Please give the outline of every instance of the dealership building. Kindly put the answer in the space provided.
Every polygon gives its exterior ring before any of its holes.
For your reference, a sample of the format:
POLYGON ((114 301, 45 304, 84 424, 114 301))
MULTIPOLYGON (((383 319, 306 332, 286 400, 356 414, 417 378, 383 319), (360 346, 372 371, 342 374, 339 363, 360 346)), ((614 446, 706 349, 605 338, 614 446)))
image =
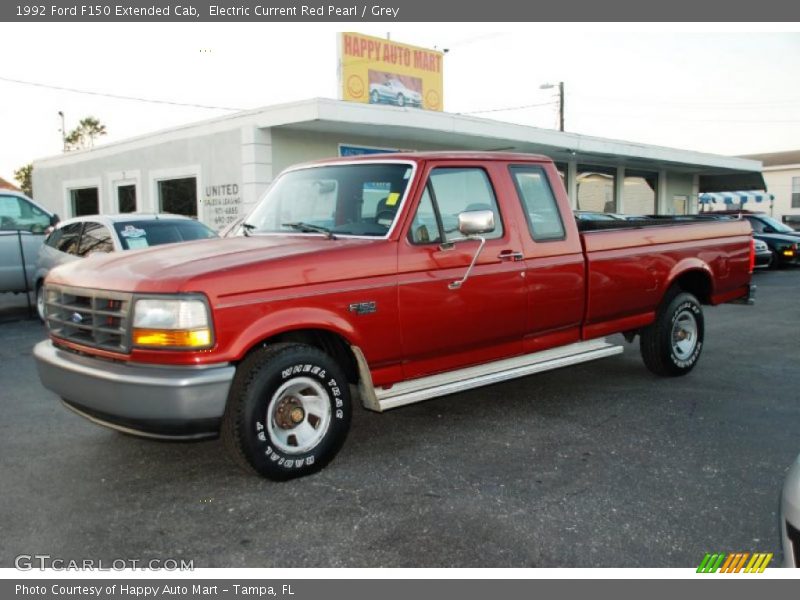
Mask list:
POLYGON ((765 189, 760 160, 723 156, 549 130, 463 115, 401 107, 318 99, 255 109, 34 161, 33 197, 64 218, 95 213, 143 212, 169 212, 194 216, 218 230, 249 211, 277 175, 289 165, 322 158, 402 150, 444 150, 507 151, 541 154, 551 157, 560 169, 574 209, 635 214, 681 214, 697 212, 699 195, 706 192, 765 189))

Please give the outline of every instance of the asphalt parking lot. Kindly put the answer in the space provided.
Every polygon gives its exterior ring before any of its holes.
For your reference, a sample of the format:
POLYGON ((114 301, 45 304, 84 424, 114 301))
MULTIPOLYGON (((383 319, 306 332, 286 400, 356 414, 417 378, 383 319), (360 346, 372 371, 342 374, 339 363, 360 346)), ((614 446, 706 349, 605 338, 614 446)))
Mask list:
POLYGON ((65 559, 193 559, 196 567, 400 567, 695 567, 706 552, 773 551, 780 565, 778 502, 783 476, 800 451, 800 345, 797 340, 800 317, 800 270, 756 273, 757 307, 725 306, 706 310, 706 343, 699 366, 684 379, 659 379, 644 369, 636 342, 623 355, 431 401, 379 415, 357 410, 348 442, 335 461, 318 475, 286 483, 273 483, 240 471, 227 460, 220 442, 168 443, 137 439, 95 426, 64 409, 55 396, 40 386, 30 351, 45 333, 36 321, 5 322, 0 332, 0 567, 11 567, 16 555, 42 553, 65 559))

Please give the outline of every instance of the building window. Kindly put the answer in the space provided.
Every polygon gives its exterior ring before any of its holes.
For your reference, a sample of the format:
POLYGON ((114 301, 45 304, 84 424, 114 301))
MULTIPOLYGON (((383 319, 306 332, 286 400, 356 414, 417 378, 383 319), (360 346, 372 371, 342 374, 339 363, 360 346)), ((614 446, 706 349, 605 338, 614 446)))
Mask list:
POLYGON ((117 191, 118 209, 119 213, 129 213, 136 212, 136 188, 135 184, 129 184, 125 185, 121 185, 117 187, 117 191))
POLYGON ((158 181, 159 211, 193 217, 197 217, 198 213, 197 208, 197 184, 195 176, 186 178, 162 180, 158 181))
POLYGON ((578 165, 578 172, 576 182, 577 204, 577 210, 600 212, 616 212, 615 184, 616 178, 616 168, 610 167, 583 165, 578 165))
POLYGON ((97 186, 88 188, 74 189, 70 190, 70 194, 72 213, 74 217, 89 215, 94 215, 99 213, 99 195, 97 186))
POLYGON ((625 175, 623 189, 623 201, 624 213, 632 215, 647 215, 656 213, 656 195, 658 176, 657 172, 648 172, 632 170, 626 170, 625 175))
POLYGON ((791 208, 800 208, 800 177, 792 177, 792 185, 791 208))

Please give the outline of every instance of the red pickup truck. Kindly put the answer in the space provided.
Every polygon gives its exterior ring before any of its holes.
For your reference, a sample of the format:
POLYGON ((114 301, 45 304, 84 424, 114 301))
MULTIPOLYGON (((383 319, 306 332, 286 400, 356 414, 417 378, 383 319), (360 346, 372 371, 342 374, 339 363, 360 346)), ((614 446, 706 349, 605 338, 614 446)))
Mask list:
POLYGON ((409 153, 327 161, 293 167, 280 175, 244 222, 244 236, 108 255, 54 269, 46 281, 46 315, 50 336, 34 348, 41 381, 71 409, 94 422, 143 436, 192 438, 220 434, 238 462, 273 480, 313 473, 331 460, 345 441, 355 397, 365 408, 380 412, 409 403, 620 353, 623 347, 605 342, 603 336, 622 332, 630 342, 638 334, 645 365, 660 376, 684 375, 694 367, 703 348, 704 325, 702 305, 752 301, 752 228, 743 221, 658 219, 581 225, 603 229, 580 232, 559 176, 550 159, 532 155, 483 153, 409 153))

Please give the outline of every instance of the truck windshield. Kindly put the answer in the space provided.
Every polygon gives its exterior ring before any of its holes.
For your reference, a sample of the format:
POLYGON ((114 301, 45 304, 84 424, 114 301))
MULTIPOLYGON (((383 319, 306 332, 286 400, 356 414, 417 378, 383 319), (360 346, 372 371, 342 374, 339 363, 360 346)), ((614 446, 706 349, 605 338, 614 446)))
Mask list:
POLYGON ((352 165, 330 165, 300 169, 283 174, 269 189, 246 221, 249 233, 287 233, 353 235, 382 237, 388 233, 396 217, 410 179, 412 168, 409 164, 387 163, 365 163, 352 165))

